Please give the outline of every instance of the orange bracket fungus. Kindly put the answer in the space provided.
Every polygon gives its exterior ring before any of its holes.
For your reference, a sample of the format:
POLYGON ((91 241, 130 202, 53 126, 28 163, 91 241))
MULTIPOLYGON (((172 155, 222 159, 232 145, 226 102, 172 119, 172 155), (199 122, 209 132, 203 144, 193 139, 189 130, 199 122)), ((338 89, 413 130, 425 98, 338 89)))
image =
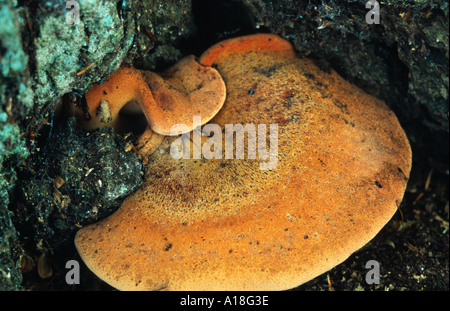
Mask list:
MULTIPOLYGON (((138 148, 142 155, 150 152, 161 142, 163 135, 169 135, 172 127, 181 124, 192 124, 192 118, 196 115, 201 116, 201 125, 207 122, 222 108, 226 95, 225 85, 220 75, 214 68, 203 66, 197 63, 194 56, 187 56, 160 75, 152 72, 137 70, 133 68, 122 67, 113 75, 109 77, 107 83, 96 85, 85 95, 88 110, 91 116, 88 120, 81 118, 83 111, 74 107, 73 112, 77 116, 82 126, 88 129, 93 129, 104 126, 110 126, 119 131, 125 122, 124 117, 135 116, 144 114, 148 122, 148 126, 137 142, 138 148)), ((193 130, 192 125, 188 130, 193 130)))
MULTIPOLYGON (((108 218, 83 228, 76 234, 75 243, 82 258, 90 269, 103 280, 120 290, 282 290, 297 286, 327 271, 343 261, 373 238, 390 219, 398 208, 403 196, 411 168, 411 150, 407 139, 395 115, 385 104, 345 81, 335 72, 327 73, 320 70, 310 59, 298 59, 290 43, 273 34, 260 34, 227 40, 213 46, 201 56, 198 65, 191 56, 166 72, 169 78, 128 68, 122 69, 105 84, 96 87, 85 96, 97 106, 104 99, 110 104, 113 125, 120 107, 133 100, 139 103, 127 107, 131 111, 140 105, 153 131, 165 135, 173 122, 191 124, 191 114, 201 114, 211 124, 217 124, 223 131, 226 124, 278 125, 278 165, 270 170, 261 170, 259 164, 265 161, 259 154, 255 159, 234 157, 173 159, 169 151, 177 137, 161 136, 159 145, 146 155, 148 162, 144 183, 136 193, 126 199, 120 209, 108 218), (213 65, 226 83, 227 95, 222 108, 216 102, 225 88, 220 83, 208 85, 208 81, 219 80, 219 76, 213 74, 213 65), (199 82, 201 72, 211 76, 204 82, 199 82), (189 96, 189 92, 204 92, 189 96)), ((244 142, 245 156, 252 150, 244 142)), ((269 145, 268 139, 257 142, 269 145)))

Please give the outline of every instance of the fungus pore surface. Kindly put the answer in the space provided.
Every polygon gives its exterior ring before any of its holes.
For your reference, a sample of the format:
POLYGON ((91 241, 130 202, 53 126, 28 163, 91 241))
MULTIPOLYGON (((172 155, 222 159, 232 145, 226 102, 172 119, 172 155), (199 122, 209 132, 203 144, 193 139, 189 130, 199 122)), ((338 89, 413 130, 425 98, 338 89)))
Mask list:
MULTIPOLYGON (((76 235, 75 244, 82 258, 91 270, 110 285, 123 290, 282 290, 297 286, 336 266, 373 238, 395 213, 402 199, 411 169, 411 150, 406 137, 394 113, 382 102, 345 81, 335 72, 327 73, 320 70, 311 59, 298 59, 289 43, 275 35, 263 34, 227 40, 212 47, 201 56, 200 65, 215 67, 225 82, 227 91, 226 100, 222 108, 209 123, 219 125, 223 132, 226 124, 266 125, 267 136, 263 141, 270 147, 269 125, 278 125, 278 155, 276 167, 271 170, 260 170, 260 163, 270 161, 260 159, 258 151, 255 159, 248 159, 249 142, 246 136, 243 144, 245 159, 225 159, 225 135, 223 135, 222 157, 193 159, 194 141, 192 132, 190 143, 191 159, 173 159, 169 150, 178 137, 164 136, 155 151, 149 154, 144 183, 136 193, 126 199, 120 209, 110 217, 81 229, 76 235)), ((236 152, 236 137, 233 145, 236 152)))

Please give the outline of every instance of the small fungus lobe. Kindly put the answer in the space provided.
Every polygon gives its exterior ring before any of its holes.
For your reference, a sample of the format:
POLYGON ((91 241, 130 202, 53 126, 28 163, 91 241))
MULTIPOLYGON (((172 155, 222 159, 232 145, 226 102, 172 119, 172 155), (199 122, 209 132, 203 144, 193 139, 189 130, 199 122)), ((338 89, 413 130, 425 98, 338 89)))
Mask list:
MULTIPOLYGON (((85 101, 81 106, 82 110, 69 105, 73 113, 78 117, 80 125, 90 130, 109 125, 119 132, 123 131, 126 116, 133 118, 140 115, 145 115, 148 125, 137 143, 141 153, 153 151, 162 139, 162 135, 169 135, 173 126, 180 124, 186 124, 189 132, 193 129, 192 118, 196 115, 201 116, 201 125, 209 121, 222 108, 226 95, 225 84, 217 70, 207 66, 203 66, 196 62, 194 56, 187 56, 161 74, 146 71, 142 71, 132 68, 122 67, 103 84, 96 85, 81 99, 85 101)), ((185 132, 184 127, 179 127, 180 133, 185 132)))

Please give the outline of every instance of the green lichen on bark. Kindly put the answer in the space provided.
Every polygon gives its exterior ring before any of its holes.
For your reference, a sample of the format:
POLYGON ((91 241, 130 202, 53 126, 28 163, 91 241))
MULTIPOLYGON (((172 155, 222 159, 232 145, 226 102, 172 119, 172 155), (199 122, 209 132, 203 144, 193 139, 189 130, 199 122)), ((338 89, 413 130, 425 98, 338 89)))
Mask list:
POLYGON ((80 8, 80 24, 67 24, 64 12, 59 6, 57 10, 53 6, 42 18, 42 22, 39 26, 40 30, 36 42, 36 71, 35 84, 37 100, 39 107, 66 93, 75 89, 82 93, 86 92, 90 85, 118 69, 124 57, 131 45, 134 35, 134 25, 132 17, 129 13, 129 5, 127 1, 123 1, 122 6, 123 19, 119 18, 118 5, 113 1, 79 0, 80 8), (93 63, 91 68, 81 75, 76 74, 93 63))
POLYGON ((12 213, 8 209, 11 199, 11 195, 17 180, 17 175, 15 169, 28 155, 28 151, 20 137, 20 129, 15 119, 24 116, 32 104, 32 93, 28 76, 27 65, 28 57, 23 50, 20 32, 21 21, 16 7, 17 1, 0 0, 0 58, 1 62, 0 71, 0 290, 21 290, 22 275, 19 268, 20 258, 22 251, 19 244, 17 232, 11 220, 12 213))
MULTIPOLYGON (((14 167, 29 154, 23 143, 19 138, 19 127, 15 124, 6 124, 0 120, 0 291, 5 290, 16 290, 21 288, 22 275, 19 268, 20 256, 22 252, 20 247, 16 230, 11 220, 12 213, 7 209, 10 202, 10 196, 17 179, 14 167)), ((0 111, 0 116, 5 113, 0 111)))

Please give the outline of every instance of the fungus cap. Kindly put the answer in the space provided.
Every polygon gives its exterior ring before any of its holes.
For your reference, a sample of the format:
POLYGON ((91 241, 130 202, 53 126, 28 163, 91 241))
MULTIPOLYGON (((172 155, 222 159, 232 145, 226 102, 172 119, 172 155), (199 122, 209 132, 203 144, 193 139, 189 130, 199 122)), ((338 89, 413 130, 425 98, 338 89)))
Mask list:
POLYGON ((222 107, 226 97, 226 91, 225 84, 220 75, 214 68, 203 66, 195 61, 195 57, 192 55, 184 58, 160 75, 150 72, 144 73, 145 80, 149 86, 154 99, 157 104, 156 105, 149 101, 144 110, 150 125, 153 130, 158 133, 164 135, 169 135, 171 130, 185 132, 182 127, 176 125, 188 125, 189 131, 193 130, 192 125, 193 116, 201 116, 201 124, 203 125, 213 118, 222 107))
MULTIPOLYGON (((249 137, 244 140, 245 159, 226 159, 224 147, 220 159, 193 159, 193 142, 190 142, 191 158, 175 160, 168 152, 179 137, 165 137, 157 151, 150 154, 144 183, 135 194, 127 198, 116 213, 101 221, 83 228, 77 233, 75 244, 82 258, 91 270, 110 285, 123 290, 280 290, 295 287, 325 272, 343 261, 373 238, 395 213, 402 199, 411 167, 411 151, 406 137, 395 115, 385 104, 350 84, 333 71, 329 74, 320 70, 312 60, 296 58, 293 50, 286 52, 287 42, 274 35, 257 35, 225 41, 207 51, 200 59, 201 64, 215 64, 226 83, 228 94, 224 106, 211 121, 223 130, 226 124, 259 125, 277 124, 278 149, 277 166, 271 170, 261 170, 259 164, 266 161, 259 155, 254 159, 249 159, 249 137), (230 51, 239 51, 241 41, 251 42, 256 39, 251 51, 245 48, 235 54, 230 51), (280 54, 275 45, 265 49, 269 42, 280 42, 280 54)), ((258 142, 269 142, 273 137, 257 130, 258 142)), ((236 135, 233 146, 236 153, 236 135)))

